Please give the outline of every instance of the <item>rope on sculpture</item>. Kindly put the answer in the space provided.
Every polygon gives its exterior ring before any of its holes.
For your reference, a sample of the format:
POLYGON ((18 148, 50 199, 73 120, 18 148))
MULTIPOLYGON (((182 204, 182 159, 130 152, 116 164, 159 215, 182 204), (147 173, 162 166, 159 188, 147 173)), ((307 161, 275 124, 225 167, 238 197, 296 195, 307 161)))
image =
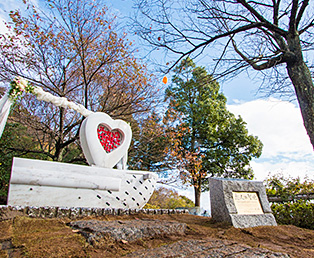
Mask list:
POLYGON ((72 109, 79 113, 85 117, 86 117, 95 112, 93 112, 87 109, 82 105, 69 101, 64 97, 57 97, 48 92, 46 92, 40 87, 36 87, 32 85, 24 79, 20 77, 16 77, 10 84, 10 88, 8 92, 0 99, 0 138, 1 138, 12 104, 17 101, 18 98, 25 92, 34 94, 39 101, 43 101, 54 104, 55 106, 72 109))
POLYGON ((38 87, 35 87, 33 91, 33 92, 36 96, 37 99, 41 101, 49 102, 55 105, 55 106, 73 109, 85 117, 89 116, 90 114, 94 113, 94 112, 87 109, 82 105, 81 104, 77 104, 73 102, 68 101, 65 97, 57 97, 51 94, 52 93, 45 92, 42 88, 38 87))

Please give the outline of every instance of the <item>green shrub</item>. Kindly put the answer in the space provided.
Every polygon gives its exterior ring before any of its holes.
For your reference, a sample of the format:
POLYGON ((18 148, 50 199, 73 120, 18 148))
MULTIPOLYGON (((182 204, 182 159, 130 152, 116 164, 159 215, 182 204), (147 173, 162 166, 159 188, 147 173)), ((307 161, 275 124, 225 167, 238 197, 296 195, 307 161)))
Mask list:
POLYGON ((296 202, 274 203, 271 206, 274 215, 278 224, 289 224, 304 228, 310 229, 314 230, 314 203, 309 202, 309 201, 300 200, 296 202))
POLYGON ((11 169, 13 157, 18 157, 38 159, 44 159, 45 155, 37 153, 38 152, 38 148, 36 140, 32 136, 27 127, 19 123, 7 122, 6 126, 2 136, 0 140, 0 204, 5 204, 7 197, 10 177, 11 173, 11 169), (34 149, 34 153, 30 152, 34 149))

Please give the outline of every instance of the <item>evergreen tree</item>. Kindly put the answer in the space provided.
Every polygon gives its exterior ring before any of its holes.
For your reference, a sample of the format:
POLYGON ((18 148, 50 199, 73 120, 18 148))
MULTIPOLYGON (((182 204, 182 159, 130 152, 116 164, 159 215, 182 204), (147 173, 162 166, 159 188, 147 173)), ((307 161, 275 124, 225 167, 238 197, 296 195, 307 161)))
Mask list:
POLYGON ((262 149, 262 144, 258 138, 249 134, 246 128, 246 124, 241 117, 236 118, 226 107, 226 98, 219 90, 220 86, 207 72, 204 67, 196 67, 192 60, 188 58, 181 62, 175 69, 175 75, 173 76, 172 83, 166 90, 166 97, 169 101, 169 105, 166 117, 168 125, 171 125, 173 129, 173 143, 171 155, 175 156, 176 167, 180 170, 180 176, 184 183, 193 185, 195 193, 195 205, 200 207, 200 199, 201 191, 208 190, 207 176, 253 179, 253 171, 249 164, 252 158, 257 158, 261 155, 262 149))
POLYGON ((129 158, 128 163, 129 169, 143 170, 148 171, 160 172, 167 168, 167 153, 166 148, 170 145, 170 140, 167 134, 167 129, 162 122, 162 117, 153 111, 149 116, 133 121, 132 126, 132 144, 129 151, 129 158))

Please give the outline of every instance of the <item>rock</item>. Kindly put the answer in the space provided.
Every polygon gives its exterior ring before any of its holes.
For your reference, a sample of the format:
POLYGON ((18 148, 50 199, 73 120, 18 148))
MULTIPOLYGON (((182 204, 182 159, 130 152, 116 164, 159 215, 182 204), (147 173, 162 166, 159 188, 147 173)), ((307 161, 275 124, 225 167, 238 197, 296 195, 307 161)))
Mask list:
POLYGON ((151 238, 174 234, 179 235, 183 235, 187 227, 185 223, 181 223, 168 221, 153 220, 147 219, 149 220, 127 220, 109 221, 87 220, 75 221, 68 223, 74 230, 79 230, 82 235, 86 237, 88 242, 92 244, 96 241, 99 241, 104 238, 109 236, 116 240, 134 241, 138 239, 145 238, 151 238))
POLYGON ((225 240, 216 240, 211 238, 204 240, 197 240, 179 241, 173 244, 163 246, 151 249, 147 249, 133 252, 124 257, 131 257, 144 258, 148 257, 152 258, 173 257, 193 257, 204 258, 210 257, 221 258, 225 257, 232 258, 245 258, 243 257, 252 258, 289 258, 290 256, 286 254, 275 252, 260 248, 253 248, 249 246, 231 241, 225 240))
POLYGON ((22 216, 24 213, 22 209, 13 209, 13 207, 7 206, 0 206, 0 221, 5 220, 11 219, 17 216, 22 216))

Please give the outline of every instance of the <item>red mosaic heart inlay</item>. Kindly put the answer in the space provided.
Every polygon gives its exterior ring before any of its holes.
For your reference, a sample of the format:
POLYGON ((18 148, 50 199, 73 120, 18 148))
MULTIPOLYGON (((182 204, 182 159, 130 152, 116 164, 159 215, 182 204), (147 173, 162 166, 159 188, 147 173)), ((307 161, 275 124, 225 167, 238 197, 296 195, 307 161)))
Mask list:
POLYGON ((98 137, 100 141, 101 144, 106 152, 109 153, 120 146, 122 143, 122 136, 118 130, 113 130, 111 131, 110 129, 103 125, 99 125, 97 129, 98 137))

